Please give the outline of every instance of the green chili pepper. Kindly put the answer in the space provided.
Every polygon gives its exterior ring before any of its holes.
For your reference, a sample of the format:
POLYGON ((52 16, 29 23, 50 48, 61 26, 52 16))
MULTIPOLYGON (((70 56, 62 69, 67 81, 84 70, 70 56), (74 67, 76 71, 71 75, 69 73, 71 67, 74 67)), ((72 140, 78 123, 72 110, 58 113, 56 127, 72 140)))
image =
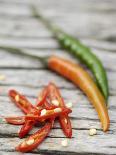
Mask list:
POLYGON ((93 53, 91 52, 90 48, 89 48, 80 42, 80 41, 73 37, 67 34, 61 30, 56 26, 54 25, 48 20, 44 17, 37 11, 35 7, 32 6, 32 11, 33 15, 36 19, 40 19, 47 27, 47 28, 51 30, 56 38, 60 44, 64 49, 67 49, 67 51, 75 56, 84 63, 85 63, 88 68, 92 71, 96 79, 96 81, 104 96, 107 101, 109 93, 108 82, 106 72, 101 62, 97 56, 93 53))

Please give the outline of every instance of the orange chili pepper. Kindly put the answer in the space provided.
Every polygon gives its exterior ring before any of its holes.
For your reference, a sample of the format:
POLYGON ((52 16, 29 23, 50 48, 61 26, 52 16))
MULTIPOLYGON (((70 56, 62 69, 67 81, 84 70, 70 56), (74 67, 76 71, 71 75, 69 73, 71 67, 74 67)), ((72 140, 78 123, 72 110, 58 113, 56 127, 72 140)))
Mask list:
POLYGON ((95 108, 98 114, 99 118, 101 121, 103 129, 103 131, 107 131, 109 127, 110 122, 108 114, 108 111, 105 102, 105 100, 98 88, 88 73, 81 67, 77 64, 76 64, 64 59, 57 56, 53 56, 48 59, 48 67, 56 72, 60 74, 74 83, 83 90, 83 91, 88 97, 91 102, 95 108))

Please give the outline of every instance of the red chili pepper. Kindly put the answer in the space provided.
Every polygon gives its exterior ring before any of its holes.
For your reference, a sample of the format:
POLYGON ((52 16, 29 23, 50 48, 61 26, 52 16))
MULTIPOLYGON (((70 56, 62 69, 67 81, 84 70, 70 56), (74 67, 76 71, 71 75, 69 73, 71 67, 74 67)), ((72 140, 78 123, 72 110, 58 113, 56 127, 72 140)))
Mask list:
MULTIPOLYGON (((29 132, 36 123, 36 121, 32 120, 34 121, 26 120, 24 125, 22 127, 19 133, 19 137, 22 138, 29 132)), ((38 108, 37 113, 38 114, 39 113, 39 109, 41 109, 41 108, 46 106, 44 105, 47 93, 47 87, 45 88, 44 89, 40 94, 38 99, 37 100, 36 108, 38 108), (40 99, 41 97, 41 101, 40 99)), ((31 114, 33 115, 33 111, 31 109, 32 112, 28 113, 28 114, 32 115, 31 114)))
POLYGON ((10 90, 9 93, 9 95, 12 101, 26 114, 31 111, 33 110, 31 109, 35 110, 36 109, 26 98, 26 97, 20 94, 16 91, 14 90, 10 90))
POLYGON ((15 125, 23 125, 25 122, 25 117, 19 116, 15 117, 6 117, 5 120, 9 123, 15 125))
POLYGON ((65 116, 66 115, 72 112, 73 111, 67 108, 56 108, 51 110, 42 109, 41 112, 44 110, 45 110, 45 114, 41 115, 41 113, 38 115, 32 115, 28 114, 26 117, 27 120, 31 120, 31 121, 35 120, 36 121, 40 121, 53 118, 63 115, 65 116))
POLYGON ((22 138, 32 129, 35 123, 36 122, 32 121, 28 120, 29 121, 25 121, 25 123, 21 128, 19 132, 19 137, 22 138))
POLYGON ((24 141, 16 147, 16 150, 22 152, 27 152, 31 151, 37 147, 45 138, 49 133, 52 126, 52 123, 54 122, 48 122, 47 124, 34 134, 29 137, 24 141))
MULTIPOLYGON (((59 104, 59 106, 63 108, 64 106, 65 108, 65 104, 63 98, 62 98, 60 93, 58 89, 54 83, 50 83, 49 85, 50 97, 52 101, 55 100, 57 100, 59 104)), ((60 124, 62 128, 65 135, 70 138, 72 137, 72 130, 70 118, 69 119, 68 115, 61 115, 59 118, 60 124)))
MULTIPOLYGON (((25 96, 21 95, 21 94, 14 90, 10 90, 9 93, 9 95, 12 101, 26 114, 29 113, 36 113, 37 115, 38 111, 35 106, 34 106, 27 100, 25 96)), ((24 124, 21 129, 19 133, 19 137, 22 138, 31 130, 34 124, 34 123, 31 122, 33 121, 24 121, 26 122, 22 124, 24 124)), ((15 122, 11 121, 9 121, 13 123, 11 124, 15 123, 13 124, 18 124, 19 122, 15 120, 15 122)))
POLYGON ((39 107, 44 106, 45 107, 46 98, 48 94, 48 86, 46 86, 40 93, 38 96, 37 100, 36 103, 37 101, 36 107, 39 107))
MULTIPOLYGON (((52 103, 53 100, 57 100, 59 102, 59 106, 61 107, 65 107, 64 101, 61 96, 59 91, 55 84, 51 83, 48 85, 48 91, 49 93, 47 95, 47 102, 43 103, 46 104, 46 109, 48 109, 54 107, 54 105, 52 103)), ((67 116, 63 116, 63 115, 59 117, 60 124, 62 128, 65 135, 70 138, 71 136, 72 138, 72 129, 70 120, 67 114, 67 116)))

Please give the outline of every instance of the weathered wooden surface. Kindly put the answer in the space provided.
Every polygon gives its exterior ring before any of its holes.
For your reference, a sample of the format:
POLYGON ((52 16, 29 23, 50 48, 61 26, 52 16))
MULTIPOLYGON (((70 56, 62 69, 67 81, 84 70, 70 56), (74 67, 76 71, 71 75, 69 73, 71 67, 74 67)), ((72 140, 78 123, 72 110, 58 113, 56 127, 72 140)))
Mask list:
MULTIPOLYGON (((61 146, 61 141, 64 137, 58 123, 55 123, 54 129, 51 132, 46 140, 33 152, 27 155, 42 154, 107 154, 116 154, 116 102, 115 104, 116 98, 116 0, 67 0, 40 0, 36 1, 26 0, 0 0, 0 45, 5 45, 25 48, 28 52, 32 52, 38 55, 44 56, 52 54, 55 54, 63 56, 76 62, 76 60, 61 49, 51 34, 43 25, 32 18, 29 6, 31 3, 35 3, 42 12, 55 23, 67 32, 82 40, 85 44, 90 46, 95 54, 99 56, 103 63, 107 71, 110 89, 109 106, 109 113, 111 120, 111 125, 110 129, 107 133, 103 133, 96 112, 89 103, 88 99, 84 96, 82 92, 71 83, 63 78, 47 70, 37 61, 12 55, 0 49, 0 73, 6 76, 6 81, 0 81, 0 116, 20 115, 22 114, 19 109, 12 104, 8 98, 7 93, 10 88, 15 88, 23 93, 34 103, 36 100, 37 95, 41 88, 46 85, 50 81, 54 81, 59 87, 66 102, 70 101, 73 102, 73 112, 71 115, 73 130, 73 138, 69 141, 69 145, 65 148, 61 146), (98 129, 98 134, 92 138, 88 134, 89 127, 94 127, 98 129)), ((21 154, 15 152, 14 148, 21 140, 18 138, 17 133, 19 127, 6 124, 1 118, 0 125, 0 155, 12 154, 19 155, 21 154)), ((35 127, 31 133, 38 129, 35 127)))

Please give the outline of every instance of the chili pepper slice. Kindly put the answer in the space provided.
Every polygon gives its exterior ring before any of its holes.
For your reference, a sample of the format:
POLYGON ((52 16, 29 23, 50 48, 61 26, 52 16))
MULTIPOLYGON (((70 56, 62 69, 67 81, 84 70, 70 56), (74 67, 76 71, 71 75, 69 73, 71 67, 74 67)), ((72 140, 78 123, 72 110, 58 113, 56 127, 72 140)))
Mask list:
POLYGON ((35 110, 36 108, 27 100, 25 96, 21 95, 21 94, 14 90, 10 90, 9 93, 9 95, 12 101, 26 114, 32 110, 32 109, 35 110))
POLYGON ((25 122, 25 117, 19 116, 15 117, 17 116, 13 117, 6 117, 5 120, 9 123, 15 125, 23 125, 25 122))
MULTIPOLYGON (((61 115, 59 118, 60 124, 62 128, 65 135, 70 138, 72 137, 72 130, 71 123, 70 119, 68 115, 61 115)), ((52 101, 54 100, 58 101, 59 105, 59 106, 63 108, 64 107, 65 109, 65 106, 63 98, 62 98, 60 93, 58 89, 54 83, 50 83, 49 86, 49 88, 51 92, 50 94, 52 101)))
MULTIPOLYGON (((31 112, 27 113, 31 115, 35 114, 39 114, 39 110, 43 108, 41 107, 46 107, 44 105, 47 93, 47 87, 45 88, 44 89, 40 94, 38 99, 37 100, 36 109, 37 107, 37 113, 35 112, 33 113, 32 109, 31 112), (41 101, 40 99, 41 97, 41 101)), ((32 120, 34 121, 30 120, 26 120, 24 125, 22 127, 19 133, 19 137, 22 138, 31 130, 36 123, 36 121, 32 120)))
MULTIPOLYGON (((34 106, 27 100, 25 96, 21 95, 21 94, 14 90, 10 90, 9 93, 9 95, 12 101, 26 114, 29 113, 38 114, 38 109, 34 106)), ((21 129, 19 133, 19 137, 22 138, 31 130, 34 124, 32 121, 25 121, 25 122, 21 129)), ((15 125, 16 123, 18 124, 19 122, 16 122, 16 119, 15 121, 15 125)))
POLYGON ((44 110, 45 110, 45 113, 42 113, 39 115, 33 115, 27 114, 26 117, 27 120, 33 120, 40 121, 52 118, 55 118, 59 116, 64 115, 64 116, 72 112, 73 111, 67 108, 57 108, 50 110, 46 110, 46 109, 41 110, 41 112, 44 110))
POLYGON ((52 126, 52 123, 54 122, 49 122, 47 123, 46 123, 44 127, 43 127, 38 131, 34 134, 29 137, 24 141, 16 147, 16 150, 22 152, 27 152, 31 151, 37 147, 45 138, 49 133, 52 126))
POLYGON ((25 121, 25 123, 22 127, 19 132, 19 137, 22 138, 32 129, 35 123, 35 122, 28 120, 29 121, 25 121))
POLYGON ((36 103, 37 101, 36 107, 38 107, 38 108, 42 106, 46 107, 45 106, 46 98, 48 94, 48 86, 46 86, 40 93, 38 96, 37 100, 36 103))

